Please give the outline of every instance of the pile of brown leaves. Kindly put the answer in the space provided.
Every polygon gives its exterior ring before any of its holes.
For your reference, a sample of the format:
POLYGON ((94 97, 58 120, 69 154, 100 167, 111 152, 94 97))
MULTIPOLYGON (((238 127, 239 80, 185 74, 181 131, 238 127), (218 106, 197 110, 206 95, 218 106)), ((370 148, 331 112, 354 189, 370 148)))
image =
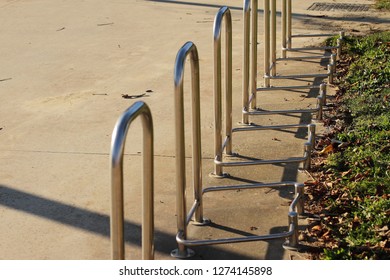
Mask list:
MULTIPOLYGON (((345 89, 336 87, 336 95, 331 105, 325 114, 324 125, 328 130, 317 141, 315 149, 312 156, 312 165, 311 169, 308 173, 312 180, 305 181, 305 187, 306 200, 305 211, 308 216, 309 224, 307 228, 301 232, 299 238, 301 243, 307 252, 311 253, 311 259, 319 259, 325 250, 336 250, 344 246, 338 237, 340 229, 339 225, 343 224, 345 228, 354 228, 360 226, 360 221, 358 217, 350 219, 350 213, 344 211, 349 207, 342 207, 361 201, 360 196, 353 197, 342 188, 338 187, 345 176, 350 176, 351 170, 348 170, 336 176, 333 170, 327 170, 326 167, 327 160, 329 155, 336 152, 341 152, 351 144, 335 140, 336 135, 345 129, 346 124, 350 123, 350 116, 343 109, 341 105, 345 89), (329 200, 335 203, 338 207, 339 212, 335 211, 334 207, 329 206, 329 200)), ((386 241, 390 238, 390 232, 388 228, 375 229, 380 231, 389 238, 378 245, 372 246, 369 245, 358 247, 356 251, 375 250, 386 250, 390 252, 389 245, 386 241)), ((351 58, 345 55, 338 64, 338 71, 340 80, 348 72, 348 68, 351 63, 351 58)), ((368 176, 368 173, 354 175, 351 179, 357 182, 368 176)))

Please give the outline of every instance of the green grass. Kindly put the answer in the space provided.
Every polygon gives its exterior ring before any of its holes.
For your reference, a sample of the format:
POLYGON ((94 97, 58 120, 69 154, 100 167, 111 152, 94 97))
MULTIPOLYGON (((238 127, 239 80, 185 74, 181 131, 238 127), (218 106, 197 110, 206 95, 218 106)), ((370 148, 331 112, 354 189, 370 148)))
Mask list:
POLYGON ((346 37, 344 51, 350 64, 347 72, 340 82, 339 87, 342 94, 342 99, 339 109, 344 117, 344 129, 335 136, 340 140, 348 143, 348 147, 329 156, 323 169, 329 174, 327 179, 333 182, 327 191, 330 195, 325 199, 327 212, 338 217, 330 219, 325 225, 331 232, 333 237, 340 245, 325 249, 322 258, 327 259, 390 259, 390 238, 389 234, 390 220, 390 32, 383 32, 361 38, 351 37, 346 37))
POLYGON ((376 6, 379 10, 380 9, 390 10, 390 0, 377 0, 376 2, 376 6))

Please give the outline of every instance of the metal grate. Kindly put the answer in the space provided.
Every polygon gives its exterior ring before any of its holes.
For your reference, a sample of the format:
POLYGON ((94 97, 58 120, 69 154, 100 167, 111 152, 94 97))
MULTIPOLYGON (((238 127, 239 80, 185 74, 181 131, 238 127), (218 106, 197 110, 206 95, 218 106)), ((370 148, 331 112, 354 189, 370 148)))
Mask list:
POLYGON ((359 4, 339 3, 331 3, 315 2, 306 10, 317 11, 344 11, 355 12, 368 11, 370 7, 370 5, 363 4, 359 4))

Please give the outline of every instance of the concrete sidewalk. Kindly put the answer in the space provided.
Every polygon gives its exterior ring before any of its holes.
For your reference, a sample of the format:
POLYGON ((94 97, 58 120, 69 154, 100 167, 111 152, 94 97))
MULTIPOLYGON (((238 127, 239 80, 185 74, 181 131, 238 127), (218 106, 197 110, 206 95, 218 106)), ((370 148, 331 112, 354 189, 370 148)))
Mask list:
MULTIPOLYGON (((214 17, 222 1, 126 0, 13 1, 0 0, 0 51, 2 55, 0 72, 0 221, 2 228, 0 235, 0 259, 110 259, 109 221, 110 205, 109 153, 112 130, 119 115, 136 100, 125 99, 121 95, 145 95, 137 100, 143 100, 150 106, 154 120, 155 142, 155 237, 156 259, 172 259, 169 252, 176 248, 175 148, 173 98, 173 67, 177 51, 187 41, 193 41, 197 45, 200 57, 203 176, 203 186, 228 185, 239 182, 306 181, 305 175, 298 172, 298 165, 278 165, 236 168, 228 171, 233 178, 220 180, 207 176, 213 169, 213 101, 212 30, 214 17)), ((212 227, 190 228, 190 238, 210 238, 281 232, 287 228, 287 211, 293 194, 291 189, 282 190, 270 189, 206 194, 204 204, 204 212, 213 222, 212 227)), ((343 11, 324 12, 306 11, 314 1, 293 1, 293 32, 330 32, 377 29, 388 29, 389 22, 384 13, 369 11, 355 16, 343 11)), ((127 142, 125 162, 126 259, 140 259, 140 238, 141 128, 138 120, 132 125, 127 142)), ((253 132, 236 136, 233 147, 248 155, 263 159, 302 156, 306 135, 301 129, 290 132, 253 132)), ((283 239, 269 242, 243 243, 196 248, 196 259, 304 259, 304 254, 286 251, 282 247, 283 239)), ((231 9, 233 21, 233 124, 241 120, 242 54, 242 0, 231 0, 226 2, 231 9)), ((287 107, 302 108, 315 104, 316 93, 312 91, 265 93, 258 100, 259 105, 269 108, 287 107)), ((308 72, 327 72, 319 61, 314 63, 296 62, 283 62, 278 69, 281 73, 308 72)), ((311 120, 309 114, 290 116, 263 116, 256 119, 260 124, 294 123, 311 120)), ((185 85, 187 155, 190 155, 190 81, 187 73, 185 85)), ((259 22, 258 63, 261 70, 263 58, 262 1, 259 1, 259 22)), ((317 44, 324 39, 301 39, 295 46, 317 44)), ((188 158, 188 195, 191 200, 190 179, 190 158, 188 158)), ((372 3, 374 1, 335 1, 340 2, 372 3)), ((259 87, 262 82, 262 71, 259 71, 259 87)), ((319 82, 306 80, 293 83, 319 82)))

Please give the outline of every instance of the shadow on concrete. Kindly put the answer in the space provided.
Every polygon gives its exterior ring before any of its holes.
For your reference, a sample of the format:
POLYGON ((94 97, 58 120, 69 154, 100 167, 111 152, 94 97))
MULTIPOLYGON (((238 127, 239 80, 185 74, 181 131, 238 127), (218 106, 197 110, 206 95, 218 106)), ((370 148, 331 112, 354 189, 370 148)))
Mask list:
MULTIPOLYGON (((286 250, 282 247, 286 240, 282 239, 271 239, 273 240, 252 242, 253 243, 252 250, 256 251, 256 244, 259 242, 265 242, 268 244, 266 253, 265 260, 283 260, 286 250)), ((214 259, 221 260, 227 260, 231 259, 228 255, 224 254, 224 250, 218 250, 218 246, 219 247, 223 245, 216 245, 212 246, 202 246, 196 248, 196 255, 193 259, 207 259, 206 257, 211 251, 215 251, 213 253, 214 259)), ((239 234, 243 236, 257 236, 255 234, 240 231, 227 227, 215 224, 211 224, 210 227, 215 227, 222 230, 239 234)), ((270 235, 288 231, 288 226, 279 226, 271 228, 269 233, 270 235)), ((302 246, 298 246, 299 252, 304 251, 309 251, 309 249, 302 246)), ((253 260, 246 256, 239 260, 253 260)), ((299 226, 299 230, 303 230, 306 228, 303 226, 299 226)))
MULTIPOLYGON (((274 239, 276 240, 272 240, 268 241, 268 248, 265 259, 270 260, 275 260, 283 258, 285 251, 282 246, 283 246, 284 242, 284 240, 280 239, 274 239), (282 248, 281 250, 275 250, 272 248, 282 248)), ((271 234, 287 231, 288 227, 286 226, 282 226, 284 227, 275 227, 271 228, 270 233, 271 234)), ((303 230, 306 228, 303 226, 298 226, 299 230, 303 230)), ((298 250, 301 251, 301 245, 299 245, 298 250)))
MULTIPOLYGON (((272 239, 274 240, 252 242, 253 246, 252 247, 254 252, 256 250, 256 244, 259 242, 264 242, 268 243, 268 247, 265 259, 268 260, 281 260, 284 258, 285 250, 282 245, 286 241, 283 239, 272 239)), ((212 250, 214 259, 221 260, 226 260, 231 259, 228 255, 224 254, 224 250, 218 250, 218 246, 219 247, 223 245, 215 245, 211 246, 203 246, 195 248, 197 254, 194 259, 207 259, 205 258, 212 250)), ((209 226, 216 229, 236 234, 242 236, 250 237, 251 236, 258 236, 252 233, 239 230, 229 227, 222 225, 211 223, 209 226)), ((271 229, 269 234, 276 234, 288 231, 288 226, 281 226, 279 227, 275 227, 271 229)), ((253 260, 253 258, 248 258, 250 257, 246 256, 239 260, 253 260)), ((252 255, 253 252, 248 252, 248 255, 252 255)))
MULTIPOLYGON (((11 188, 0 184, 0 205, 15 210, 20 211, 56 222, 62 224, 103 236, 109 238, 110 236, 110 220, 109 216, 53 200, 11 188)), ((155 230, 155 250, 165 254, 169 256, 170 252, 177 247, 174 235, 168 234, 162 231, 155 230)), ((248 259, 248 256, 243 255, 219 248, 214 248, 210 253, 205 246, 204 257, 208 259, 218 259, 219 256, 224 256, 225 259, 235 259, 240 260, 248 259)), ((125 221, 125 242, 137 245, 141 244, 139 239, 141 231, 141 225, 125 221)))

